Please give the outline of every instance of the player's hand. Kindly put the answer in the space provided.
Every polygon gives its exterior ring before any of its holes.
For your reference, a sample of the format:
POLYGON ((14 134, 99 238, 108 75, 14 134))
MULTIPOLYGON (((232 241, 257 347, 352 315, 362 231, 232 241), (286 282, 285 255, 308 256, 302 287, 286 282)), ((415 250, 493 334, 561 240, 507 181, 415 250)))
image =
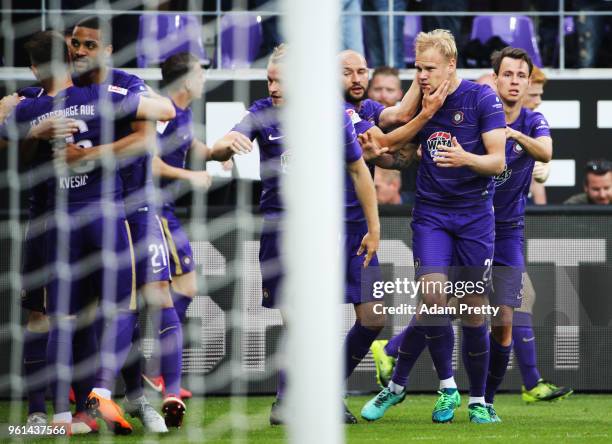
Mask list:
POLYGON ((366 132, 357 136, 362 149, 364 161, 370 161, 379 157, 383 154, 389 151, 389 147, 381 147, 376 141, 370 132, 366 132))
POLYGON ((532 176, 535 181, 539 183, 545 183, 548 178, 550 174, 550 164, 538 161, 536 161, 534 165, 532 176))
POLYGON ((222 162, 222 169, 225 171, 232 171, 234 163, 233 162, 230 158, 229 160, 222 162))
POLYGON ((30 130, 29 137, 36 139, 45 140, 64 138, 71 136, 79 131, 76 120, 62 117, 51 117, 34 126, 30 130))
POLYGON ((437 167, 449 168, 447 167, 455 168, 468 165, 469 159, 469 153, 467 153, 457 141, 456 137, 452 137, 450 147, 440 144, 437 146, 436 155, 433 160, 437 167))
POLYGON ((0 101, 0 122, 4 121, 4 120, 12 111, 16 107, 20 101, 20 97, 15 93, 4 97, 0 101))
POLYGON ((64 149, 55 151, 54 155, 57 157, 61 155, 61 159, 68 165, 72 165, 79 162, 83 160, 88 151, 76 145, 71 143, 67 143, 64 149))
POLYGON ((358 257, 359 256, 366 252, 366 255, 364 259, 363 266, 365 268, 368 266, 373 256, 376 252, 379 246, 380 239, 380 235, 377 233, 372 233, 368 231, 363 238, 360 246, 357 252, 358 257))
POLYGON ((240 133, 236 132, 233 136, 232 140, 229 147, 231 151, 235 154, 246 154, 252 151, 252 142, 244 135, 240 133))
POLYGON ((516 140, 521 134, 520 132, 515 130, 510 127, 506 126, 505 131, 506 140, 507 139, 512 139, 516 140))
POLYGON ((210 174, 205 171, 192 171, 189 179, 192 187, 200 189, 207 189, 211 186, 212 180, 210 174))
POLYGON ((437 112, 444 103, 449 91, 450 85, 450 81, 445 79, 442 83, 433 94, 430 94, 430 89, 428 88, 423 91, 422 106, 422 112, 429 120, 437 112))

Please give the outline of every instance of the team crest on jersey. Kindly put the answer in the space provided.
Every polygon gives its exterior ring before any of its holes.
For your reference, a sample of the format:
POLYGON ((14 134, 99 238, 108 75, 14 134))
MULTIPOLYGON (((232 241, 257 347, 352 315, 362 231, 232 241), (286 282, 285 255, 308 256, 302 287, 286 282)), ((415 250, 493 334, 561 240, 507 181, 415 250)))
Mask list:
POLYGON ((454 125, 458 125, 462 123, 464 120, 464 113, 461 111, 457 111, 453 113, 452 118, 452 122, 454 125))
POLYGON ((281 169, 282 173, 287 174, 289 173, 290 163, 291 154, 290 151, 286 151, 281 154, 280 158, 281 162, 281 169))
POLYGON ((452 137, 450 133, 441 131, 431 133, 427 141, 427 147, 431 157, 432 158, 436 157, 437 153, 437 149, 438 145, 443 145, 451 148, 451 139, 452 137))
POLYGON ((501 185, 505 183, 511 176, 512 170, 508 168, 508 165, 506 164, 503 172, 499 175, 498 176, 494 176, 494 184, 496 187, 501 185))
POLYGON ((523 154, 524 150, 522 146, 521 146, 517 143, 515 143, 513 147, 513 151, 517 154, 519 155, 523 154))
POLYGON ((362 120, 358 114, 354 109, 350 109, 350 108, 346 110, 348 116, 353 124, 354 125, 362 120))

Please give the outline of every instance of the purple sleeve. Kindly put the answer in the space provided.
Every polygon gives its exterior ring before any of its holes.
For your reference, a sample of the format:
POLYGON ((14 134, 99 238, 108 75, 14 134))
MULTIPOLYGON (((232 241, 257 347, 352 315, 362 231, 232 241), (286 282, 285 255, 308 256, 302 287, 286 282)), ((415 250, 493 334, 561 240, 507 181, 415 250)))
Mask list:
POLYGON ((20 103, 11 112, 0 125, 0 139, 8 140, 15 134, 21 139, 25 138, 29 130, 29 125, 23 112, 23 108, 20 103), (12 132, 16 130, 16 133, 12 132))
POLYGON ((373 112, 373 116, 375 124, 378 126, 380 122, 380 116, 382 112, 385 108, 385 106, 378 102, 374 101, 372 101, 373 112))
POLYGON ((122 118, 125 118, 129 120, 135 120, 140 100, 140 94, 136 94, 129 91, 127 91, 125 95, 118 93, 111 93, 111 99, 116 108, 118 112, 117 114, 122 118))
POLYGON ((356 161, 362 157, 362 151, 360 146, 357 140, 357 136, 353 124, 347 114, 343 112, 344 137, 345 153, 345 162, 348 164, 352 163, 356 161))
POLYGON ((502 103, 494 91, 487 85, 483 85, 478 100, 477 108, 479 117, 480 130, 481 134, 488 132, 494 129, 506 127, 505 117, 502 103))
POLYGON ((142 79, 136 76, 131 76, 130 81, 130 82, 127 87, 128 91, 129 91, 134 94, 140 94, 147 93, 148 91, 144 82, 142 79))
POLYGON ((549 125, 547 121, 544 116, 540 113, 537 112, 533 114, 529 131, 529 136, 533 138, 544 137, 550 137, 551 135, 549 125))
POLYGON ((258 127, 254 113, 254 109, 255 108, 251 107, 246 114, 239 123, 234 126, 231 131, 235 131, 240 133, 244 135, 251 140, 255 139, 258 127))

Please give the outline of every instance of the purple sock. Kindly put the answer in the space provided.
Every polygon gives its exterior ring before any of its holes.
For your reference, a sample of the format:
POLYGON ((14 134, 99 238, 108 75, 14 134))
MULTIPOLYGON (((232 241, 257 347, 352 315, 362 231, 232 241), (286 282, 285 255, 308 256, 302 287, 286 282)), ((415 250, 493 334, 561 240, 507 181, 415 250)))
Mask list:
POLYGON ((137 313, 133 312, 119 311, 116 316, 108 321, 102 335, 102 339, 100 345, 102 358, 100 364, 95 380, 94 387, 105 388, 113 392, 116 376, 125 362, 131 346, 133 335, 133 331, 137 321, 137 313))
POLYGON ((174 307, 176 312, 181 323, 184 323, 186 318, 186 312, 193 299, 193 298, 184 295, 173 290, 171 291, 174 307))
POLYGON ((348 378, 362 359, 367 354, 372 343, 378 335, 381 330, 372 330, 362 326, 359 321, 356 321, 352 328, 348 332, 344 342, 345 360, 345 377, 348 378))
POLYGON ((442 325, 424 325, 425 337, 432 360, 440 380, 448 379, 454 375, 452 364, 452 357, 454 345, 454 331, 448 317, 445 317, 446 323, 442 325))
POLYGON ((485 401, 490 404, 493 404, 495 394, 497 390, 502 382, 506 372, 512 348, 512 344, 508 346, 503 346, 498 343, 492 335, 490 335, 490 350, 489 367, 486 384, 485 395, 485 401))
POLYGON ((76 323, 75 319, 64 319, 60 320, 54 319, 51 322, 47 347, 47 360, 49 372, 51 392, 53 397, 53 405, 55 413, 65 412, 70 410, 69 397, 69 392, 72 379, 72 360, 73 340, 76 323))
POLYGON ((133 334, 129 352, 124 365, 121 369, 121 374, 124 380, 126 393, 127 398, 131 400, 136 399, 144 395, 142 377, 143 370, 142 359, 142 351, 140 339, 140 327, 138 321, 136 323, 133 334))
POLYGON ((282 369, 278 372, 277 390, 276 395, 277 400, 278 399, 283 399, 285 394, 286 386, 286 371, 282 369))
POLYGON ((413 317, 408 327, 393 339, 400 337, 402 340, 401 344, 398 348, 397 361, 392 378, 393 383, 406 387, 409 374, 417 360, 427 345, 425 337, 425 327, 417 323, 416 316, 413 317))
POLYGON ((489 335, 486 323, 478 327, 462 326, 463 337, 462 346, 463 362, 467 372, 470 383, 470 396, 475 397, 484 397, 489 361, 489 335))
POLYGON ((517 359, 525 388, 529 390, 536 386, 541 377, 538 371, 537 366, 535 337, 532 325, 531 314, 520 312, 515 312, 513 323, 513 342, 514 352, 517 359))
POLYGON ((174 307, 161 309, 160 335, 159 333, 161 360, 160 366, 162 375, 164 379, 166 395, 171 394, 177 396, 180 394, 180 384, 182 365, 182 348, 183 340, 181 323, 174 307))
POLYGON ((47 385, 47 373, 46 375, 48 333, 40 333, 32 332, 26 329, 24 334, 23 355, 25 384, 26 386, 28 402, 28 415, 37 412, 46 412, 45 397, 45 393, 47 385))
POLYGON ((75 393, 76 405, 76 412, 84 412, 86 409, 86 400, 93 387, 94 380, 97 369, 99 352, 99 345, 94 324, 80 329, 76 332, 73 342, 74 370, 72 385, 75 393))
POLYGON ((404 336, 413 328, 414 323, 416 323, 416 318, 417 317, 413 316, 411 321, 407 327, 402 331, 390 339, 384 349, 386 355, 393 357, 397 359, 398 355, 399 349, 404 340, 404 336))

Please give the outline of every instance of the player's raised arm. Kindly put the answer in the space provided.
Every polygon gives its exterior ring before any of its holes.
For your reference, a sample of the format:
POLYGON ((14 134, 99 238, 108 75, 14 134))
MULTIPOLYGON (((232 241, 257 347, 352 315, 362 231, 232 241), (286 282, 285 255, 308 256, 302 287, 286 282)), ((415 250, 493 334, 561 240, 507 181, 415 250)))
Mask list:
POLYGON ((362 157, 357 160, 348 164, 347 167, 355 188, 356 193, 364 212, 368 228, 368 232, 364 237, 360 248, 357 254, 359 255, 366 250, 366 257, 364 261, 364 267, 367 267, 372 257, 378 248, 380 240, 380 224, 375 190, 372 178, 363 158, 362 157))
POLYGON ((175 167, 170 165, 165 162, 158 156, 154 156, 152 160, 152 171, 155 176, 167 179, 184 180, 189 181, 194 188, 199 188, 208 189, 212 182, 210 175, 205 171, 198 171, 175 167))
POLYGON ((176 114, 174 107, 170 99, 161 96, 149 97, 141 95, 136 113, 136 118, 146 120, 156 120, 165 121, 173 119, 176 114))
POLYGON ((388 128, 409 122, 417 113, 421 99, 421 94, 418 82, 413 80, 411 85, 399 104, 385 108, 380 115, 380 128, 388 128))
POLYGON ((523 147, 534 160, 547 163, 552 159, 552 153, 553 149, 552 138, 548 136, 542 136, 535 138, 530 137, 522 132, 515 130, 510 127, 506 127, 506 138, 513 139, 522 147, 523 147))

